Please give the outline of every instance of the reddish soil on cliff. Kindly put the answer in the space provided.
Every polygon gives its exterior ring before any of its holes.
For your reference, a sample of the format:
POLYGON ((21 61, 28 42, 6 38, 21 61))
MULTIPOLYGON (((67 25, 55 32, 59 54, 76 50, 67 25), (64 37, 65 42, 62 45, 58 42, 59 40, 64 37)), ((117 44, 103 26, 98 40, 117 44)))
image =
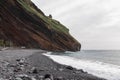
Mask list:
POLYGON ((15 47, 16 46, 21 47, 19 46, 24 46, 27 48, 38 48, 46 50, 55 51, 76 51, 80 50, 81 46, 80 43, 75 40, 69 33, 70 32, 65 32, 65 30, 60 29, 63 28, 64 28, 62 24, 57 21, 50 18, 44 15, 44 13, 39 9, 29 0, 1 0, 0 3, 0 39, 3 39, 7 41, 12 41, 15 47), (57 24, 62 27, 56 27, 57 24), (46 22, 49 21, 51 22, 46 22), (55 25, 55 29, 54 27, 55 25))

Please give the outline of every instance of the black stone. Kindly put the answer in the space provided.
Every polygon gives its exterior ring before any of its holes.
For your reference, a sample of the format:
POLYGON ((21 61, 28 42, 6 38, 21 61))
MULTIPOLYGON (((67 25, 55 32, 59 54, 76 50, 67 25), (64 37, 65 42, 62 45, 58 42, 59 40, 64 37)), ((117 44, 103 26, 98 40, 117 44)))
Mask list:
POLYGON ((44 75, 44 80, 54 80, 52 75, 51 74, 48 74, 44 75))
POLYGON ((38 72, 37 68, 34 68, 32 72, 32 73, 37 74, 38 72))
POLYGON ((22 59, 17 59, 15 60, 19 62, 21 60, 22 59))
POLYGON ((67 66, 66 69, 71 70, 75 69, 74 68, 70 66, 67 66))
POLYGON ((51 78, 51 75, 49 74, 47 74, 43 77, 46 78, 51 78))

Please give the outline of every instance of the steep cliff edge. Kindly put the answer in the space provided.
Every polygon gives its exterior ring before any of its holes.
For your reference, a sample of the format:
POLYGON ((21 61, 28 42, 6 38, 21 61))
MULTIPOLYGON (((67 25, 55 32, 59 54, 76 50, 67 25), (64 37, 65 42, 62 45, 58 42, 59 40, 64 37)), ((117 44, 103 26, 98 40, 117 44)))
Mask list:
POLYGON ((0 39, 4 39, 6 41, 10 41, 12 42, 14 46, 24 46, 28 48, 38 48, 46 50, 55 51, 79 51, 81 47, 80 43, 72 37, 69 33, 69 29, 68 29, 63 25, 59 22, 55 20, 50 17, 46 16, 41 10, 36 7, 34 3, 33 3, 29 0, 0 0, 0 39))

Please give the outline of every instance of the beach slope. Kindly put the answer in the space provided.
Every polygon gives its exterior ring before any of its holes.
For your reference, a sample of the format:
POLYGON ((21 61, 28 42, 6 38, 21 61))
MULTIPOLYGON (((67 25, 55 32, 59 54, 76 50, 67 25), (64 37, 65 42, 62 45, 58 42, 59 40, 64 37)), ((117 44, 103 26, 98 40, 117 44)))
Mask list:
POLYGON ((15 80, 104 80, 106 79, 99 78, 87 73, 88 72, 84 72, 84 70, 78 70, 70 66, 66 65, 62 65, 55 62, 51 59, 46 56, 40 53, 46 53, 46 51, 40 50, 20 50, 16 49, 18 50, 9 50, 1 51, 0 54, 1 55, 0 58, 0 67, 1 69, 0 74, 0 78, 3 79, 10 80, 8 79, 15 80))

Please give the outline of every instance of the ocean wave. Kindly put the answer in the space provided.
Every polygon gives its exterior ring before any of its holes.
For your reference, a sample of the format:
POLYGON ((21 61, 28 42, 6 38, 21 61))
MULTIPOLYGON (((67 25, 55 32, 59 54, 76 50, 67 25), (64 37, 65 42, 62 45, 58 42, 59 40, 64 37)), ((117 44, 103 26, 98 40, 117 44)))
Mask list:
POLYGON ((110 64, 96 61, 83 60, 74 58, 73 57, 63 56, 57 55, 43 54, 49 57, 54 60, 54 61, 59 63, 62 64, 69 65, 78 69, 83 69, 84 71, 88 71, 87 72, 96 76, 110 80, 120 80, 120 66, 110 64))

